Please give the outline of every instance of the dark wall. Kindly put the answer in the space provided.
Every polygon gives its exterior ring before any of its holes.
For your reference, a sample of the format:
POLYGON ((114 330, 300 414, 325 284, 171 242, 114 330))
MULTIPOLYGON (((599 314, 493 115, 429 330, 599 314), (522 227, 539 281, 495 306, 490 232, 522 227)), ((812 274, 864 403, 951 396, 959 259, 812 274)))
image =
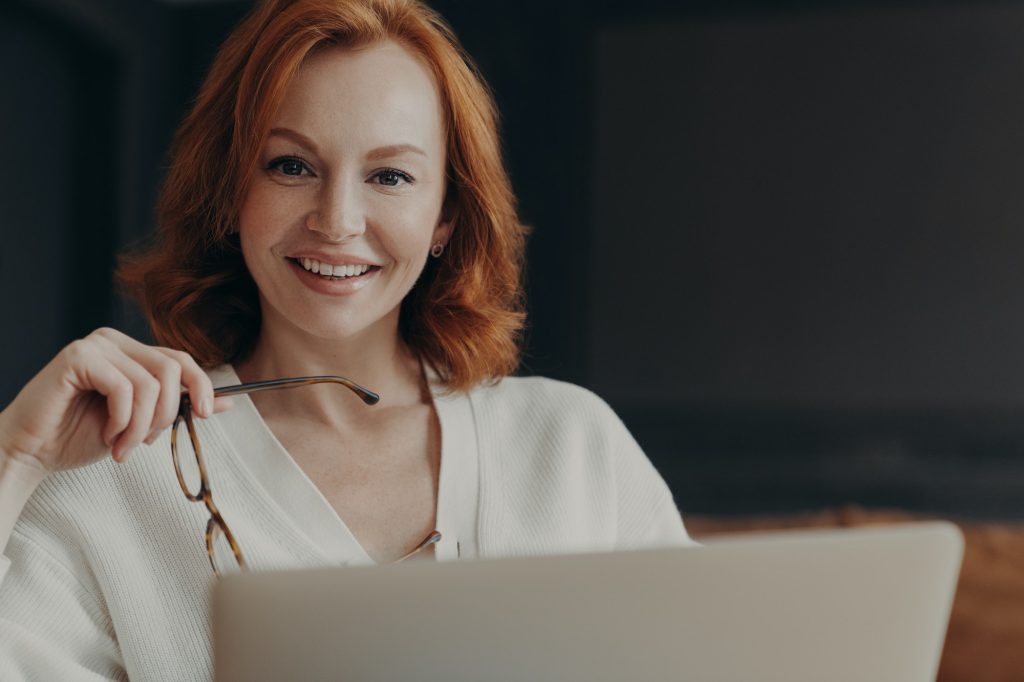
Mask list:
POLYGON ((0 233, 4 239, 0 248, 0 315, 4 328, 0 366, 0 404, 6 404, 25 381, 69 340, 109 319, 110 271, 119 240, 117 220, 120 184, 117 126, 121 113, 117 102, 118 84, 122 79, 115 48, 102 37, 35 7, 7 4, 0 7, 0 63, 4 63, 4 93, 0 101, 0 130, 6 161, 0 168, 0 233))
POLYGON ((719 17, 664 24, 602 27, 596 39, 595 143, 590 331, 591 380, 603 393, 623 402, 837 408, 1024 408, 1024 229, 1024 125, 1024 5, 786 12, 769 18, 719 17))
POLYGON ((15 73, 30 73, 33 78, 14 82, 11 94, 0 101, 0 117, 5 129, 23 134, 4 133, 4 146, 11 161, 0 166, 0 187, 4 188, 1 207, 4 223, 4 240, 0 255, 0 303, 4 325, 4 388, 8 390, 28 378, 27 372, 8 377, 18 366, 38 366, 59 347, 59 339, 66 338, 70 305, 68 282, 72 251, 66 241, 53 236, 63 233, 71 217, 68 203, 47 200, 47 196, 68 196, 71 183, 71 131, 76 108, 72 105, 72 69, 67 55, 54 44, 53 38, 28 18, 20 16, 0 23, 0 60, 15 73), (50 134, 24 134, 41 129, 48 130, 50 134), (47 191, 36 191, 42 184, 47 191))
MULTIPOLYGON (((437 0, 434 4, 450 21, 494 89, 502 114, 506 155, 525 221, 534 228, 529 249, 530 326, 523 370, 590 385, 614 405, 670 483, 683 510, 694 512, 781 511, 853 502, 957 514, 1020 518, 1024 513, 1024 365, 1015 355, 1024 338, 1024 280, 1017 265, 1021 145, 1024 2, 550 2, 437 0)), ((167 145, 220 41, 250 5, 246 2, 167 4, 118 0, 17 0, 0 10, 0 47, 6 68, 0 132, 15 161, 0 171, 0 309, 6 332, 0 360, 0 405, 64 343, 106 323, 146 339, 138 314, 117 299, 109 277, 114 251, 148 235, 167 145)))
POLYGON ((1024 230, 1019 229, 1024 209, 1024 4, 882 6, 872 5, 705 14, 659 23, 604 23, 595 30, 593 173, 588 382, 621 410, 684 502, 715 512, 856 502, 943 512, 1017 516, 1024 512, 1024 354, 1024 230))

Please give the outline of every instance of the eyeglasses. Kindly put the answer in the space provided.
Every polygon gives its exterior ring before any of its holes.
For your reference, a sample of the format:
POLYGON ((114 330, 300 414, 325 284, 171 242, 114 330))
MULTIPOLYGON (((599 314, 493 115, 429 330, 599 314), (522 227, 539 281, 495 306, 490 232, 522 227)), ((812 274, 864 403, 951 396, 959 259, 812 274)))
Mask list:
MULTIPOLYGON (((195 502, 203 502, 210 514, 205 534, 206 546, 211 566, 217 576, 230 572, 248 570, 243 554, 234 536, 213 501, 210 485, 200 444, 193 421, 190 396, 186 393, 182 395, 178 413, 171 431, 171 451, 177 477, 182 491, 188 500, 195 502), (183 424, 190 438, 179 447, 179 434, 183 424)), ((213 389, 215 396, 229 396, 328 383, 339 384, 354 392, 366 405, 374 405, 380 400, 379 395, 344 377, 334 376, 314 376, 270 380, 217 388, 213 389)), ((418 546, 395 562, 401 562, 440 540, 442 535, 435 529, 418 546)))

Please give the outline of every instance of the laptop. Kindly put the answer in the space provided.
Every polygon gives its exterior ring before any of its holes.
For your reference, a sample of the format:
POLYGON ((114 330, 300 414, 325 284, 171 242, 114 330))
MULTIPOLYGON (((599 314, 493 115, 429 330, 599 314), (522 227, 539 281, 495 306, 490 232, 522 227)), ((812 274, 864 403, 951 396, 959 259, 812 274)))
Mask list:
POLYGON ((767 533, 712 540, 698 547, 597 554, 443 562, 237 574, 219 580, 213 594, 215 680, 221 682, 274 680, 568 682, 643 680, 834 682, 934 681, 936 675, 963 551, 963 536, 952 523, 932 522, 844 530, 767 533))

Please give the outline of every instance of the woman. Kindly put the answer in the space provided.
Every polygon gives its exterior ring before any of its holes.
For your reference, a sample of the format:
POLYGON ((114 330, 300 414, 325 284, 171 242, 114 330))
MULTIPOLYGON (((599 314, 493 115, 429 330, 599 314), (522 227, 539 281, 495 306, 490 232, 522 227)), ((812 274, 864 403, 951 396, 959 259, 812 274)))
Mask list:
POLYGON ((203 527, 224 528, 237 541, 238 561, 253 570, 394 561, 414 551, 441 560, 686 544, 688 539, 668 488, 607 405, 583 389, 548 380, 512 378, 522 322, 520 275, 524 234, 501 160, 492 100, 442 19, 413 0, 270 0, 256 7, 227 39, 176 138, 160 203, 158 245, 121 265, 120 278, 141 302, 160 347, 151 347, 105 328, 67 346, 0 414, 0 545, 7 542, 0 586, 0 678, 178 680, 211 676, 207 595, 214 574, 203 546, 203 527), (210 483, 206 505, 189 503, 176 479, 168 445, 180 404, 193 413, 210 483), (313 375, 342 375, 380 393, 380 403, 370 408, 354 393, 331 385, 215 398, 213 386, 313 375))

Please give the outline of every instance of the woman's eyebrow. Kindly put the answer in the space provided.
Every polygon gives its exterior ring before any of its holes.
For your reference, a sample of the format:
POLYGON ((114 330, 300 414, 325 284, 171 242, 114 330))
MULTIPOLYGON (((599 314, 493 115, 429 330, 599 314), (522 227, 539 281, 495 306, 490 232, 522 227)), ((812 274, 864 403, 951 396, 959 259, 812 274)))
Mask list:
MULTIPOLYGON (((373 161, 398 156, 404 153, 412 153, 427 157, 427 153, 418 146, 406 143, 378 147, 368 152, 365 159, 373 161)), ((277 136, 289 139, 305 147, 315 153, 319 153, 316 143, 306 136, 292 129, 284 127, 274 127, 269 132, 269 136, 277 136)))
POLYGON ((367 156, 367 160, 378 160, 397 156, 403 153, 415 153, 427 158, 427 153, 415 145, 409 144, 396 144, 379 147, 368 152, 367 156))
POLYGON ((299 144, 316 153, 318 152, 317 146, 311 139, 296 131, 285 127, 274 127, 269 132, 269 136, 278 136, 287 138, 299 144))

